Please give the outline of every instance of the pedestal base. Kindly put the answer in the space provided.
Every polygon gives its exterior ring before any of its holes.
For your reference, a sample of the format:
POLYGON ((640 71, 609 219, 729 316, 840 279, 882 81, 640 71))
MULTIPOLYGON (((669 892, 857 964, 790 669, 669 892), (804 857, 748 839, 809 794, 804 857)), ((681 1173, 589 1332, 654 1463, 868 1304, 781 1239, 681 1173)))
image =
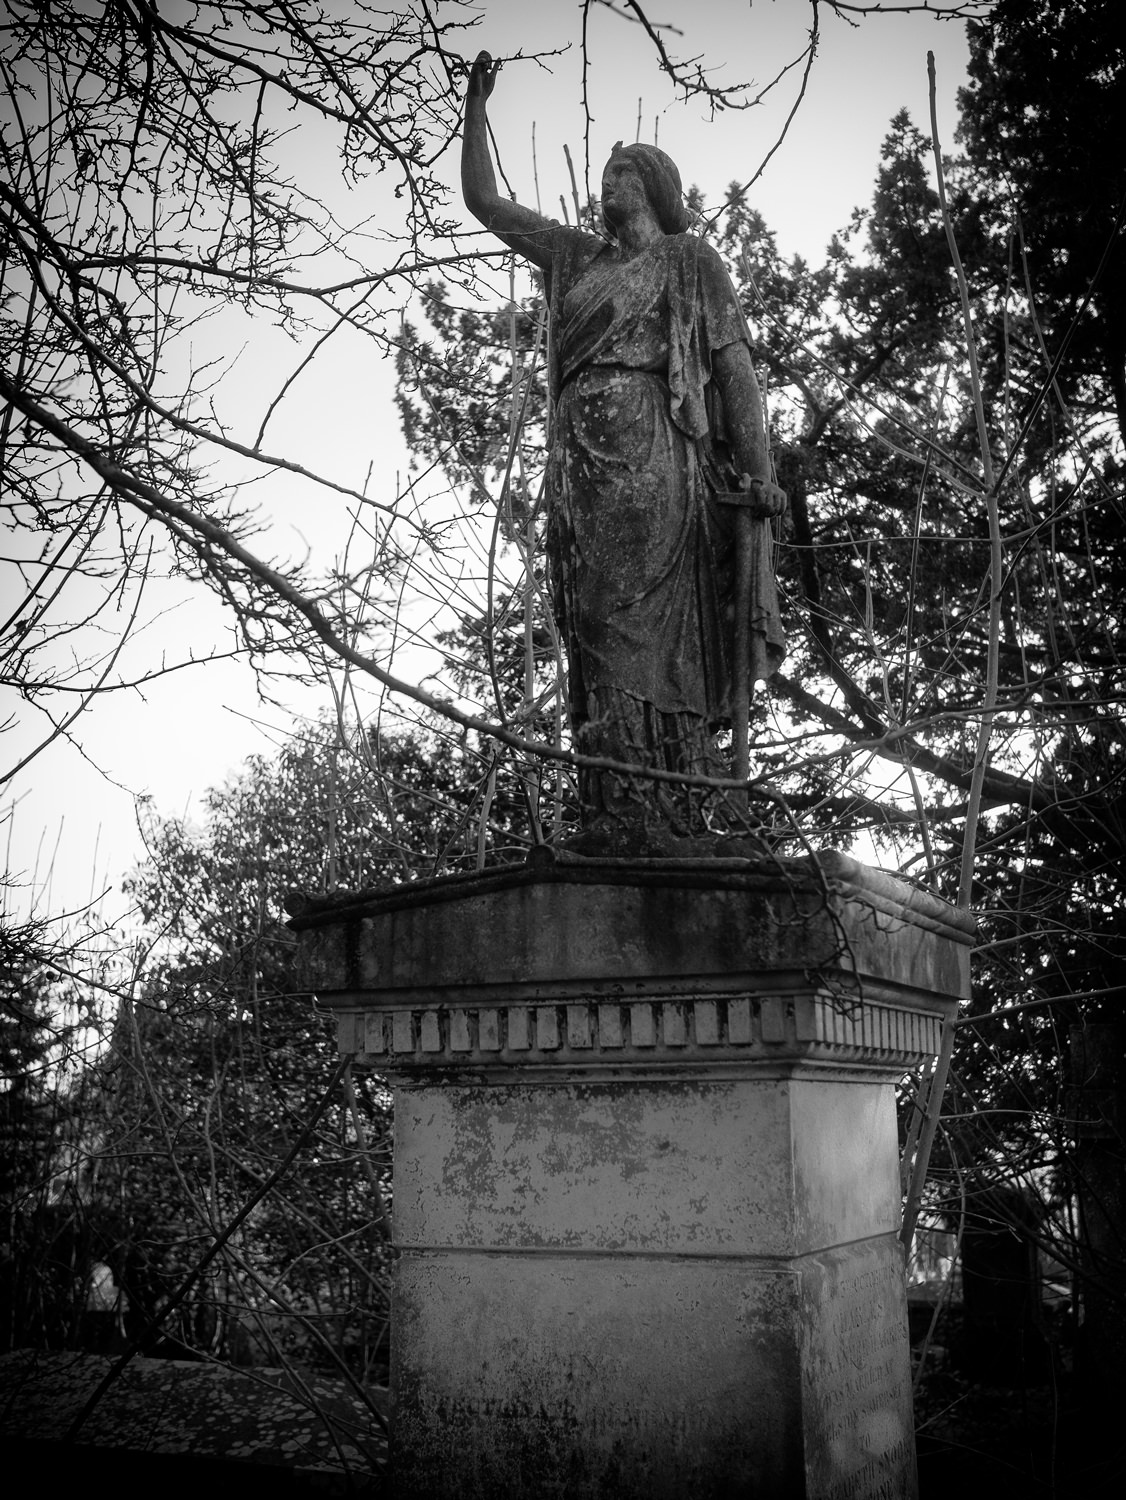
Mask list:
POLYGON ((911 1497, 915 1490, 905 1292, 896 1227, 900 1208, 893 1081, 937 1046, 940 1021, 967 987, 969 930, 942 903, 838 857, 819 866, 717 871, 607 867, 570 876, 540 871, 403 893, 304 920, 303 942, 319 997, 339 1009, 341 1046, 385 1071, 396 1093, 394 1235, 398 1248, 392 1320, 392 1459, 397 1500, 496 1500, 500 1497, 700 1500, 704 1497, 911 1497))
POLYGON ((396 1096, 396 1237, 403 1251, 396 1267, 392 1367, 396 1420, 391 1439, 397 1497, 588 1496, 623 1497, 866 1495, 913 1493, 913 1447, 902 1255, 893 1231, 897 1207, 895 1122, 889 1084, 767 1078, 452 1088, 411 1085, 396 1096))

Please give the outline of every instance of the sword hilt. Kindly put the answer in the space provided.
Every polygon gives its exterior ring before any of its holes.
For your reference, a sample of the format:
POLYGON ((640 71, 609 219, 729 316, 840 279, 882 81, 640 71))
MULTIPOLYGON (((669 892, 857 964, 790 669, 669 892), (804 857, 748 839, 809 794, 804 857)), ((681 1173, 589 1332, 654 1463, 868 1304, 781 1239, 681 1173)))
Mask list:
POLYGON ((785 510, 785 494, 774 482, 757 477, 743 476, 745 483, 741 488, 715 492, 715 498, 720 503, 744 509, 758 509, 767 492, 774 491, 783 495, 784 503, 780 509, 785 510))

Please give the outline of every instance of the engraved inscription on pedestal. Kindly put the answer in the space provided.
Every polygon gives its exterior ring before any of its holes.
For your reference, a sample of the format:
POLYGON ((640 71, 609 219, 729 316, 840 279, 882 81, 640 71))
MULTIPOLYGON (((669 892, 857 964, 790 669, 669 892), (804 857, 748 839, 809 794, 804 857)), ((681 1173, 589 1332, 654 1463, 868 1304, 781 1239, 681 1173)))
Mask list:
POLYGON ((806 1338, 803 1371, 807 1403, 806 1466, 811 1500, 900 1500, 914 1494, 914 1452, 904 1282, 899 1249, 891 1239, 824 1253, 807 1261, 804 1279, 806 1338))

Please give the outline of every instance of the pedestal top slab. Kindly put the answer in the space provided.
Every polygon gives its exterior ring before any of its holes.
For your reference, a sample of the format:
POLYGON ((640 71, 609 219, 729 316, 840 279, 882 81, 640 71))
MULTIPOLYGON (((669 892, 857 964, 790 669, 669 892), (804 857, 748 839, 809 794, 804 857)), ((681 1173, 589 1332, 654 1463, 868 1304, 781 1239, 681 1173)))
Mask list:
POLYGON ((927 892, 833 851, 803 860, 565 860, 310 900, 294 916, 306 986, 324 996, 345 992, 391 1003, 406 994, 465 1000, 475 990, 537 998, 626 993, 692 981, 728 989, 744 988, 749 975, 824 972, 958 999, 967 994, 974 919, 927 892))

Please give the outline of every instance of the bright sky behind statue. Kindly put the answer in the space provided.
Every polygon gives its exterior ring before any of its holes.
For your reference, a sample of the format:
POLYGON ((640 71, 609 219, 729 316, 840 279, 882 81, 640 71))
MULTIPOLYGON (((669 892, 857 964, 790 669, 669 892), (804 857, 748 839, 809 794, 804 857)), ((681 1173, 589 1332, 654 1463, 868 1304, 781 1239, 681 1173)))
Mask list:
MULTIPOLYGON (((271 751, 305 717, 332 710, 331 696, 303 694, 274 708, 261 706, 249 668, 230 660, 175 672, 138 692, 105 695, 4 787, 8 868, 26 887, 14 893, 16 911, 42 915, 80 907, 119 879, 142 854, 134 798, 146 794, 161 815, 193 815, 206 788, 221 783, 249 753, 271 751)), ((965 25, 918 12, 864 16, 854 28, 823 8, 821 41, 803 100, 783 140, 747 197, 777 236, 780 251, 818 263, 832 235, 871 200, 880 149, 893 115, 905 106, 920 129, 927 129, 927 50, 936 52, 939 126, 945 150, 955 149, 956 91, 965 82, 965 25)), ((801 87, 801 67, 788 71, 760 107, 710 116, 704 102, 679 103, 639 25, 602 3, 589 11, 590 185, 595 191, 604 158, 616 140, 657 140, 714 208, 731 183, 751 180, 780 135, 801 87)), ((569 144, 580 181, 584 170, 581 7, 570 0, 482 0, 480 26, 462 39, 468 61, 482 47, 499 57, 564 49, 558 56, 510 62, 501 70, 489 111, 503 170, 520 200, 535 207, 537 177, 542 210, 554 218, 571 189, 562 145, 569 144)), ((361 488, 370 469, 369 494, 390 503, 409 464, 392 401, 393 369, 368 355, 327 381, 306 382, 277 427, 274 444, 313 468, 361 488)), ((645 8, 651 22, 673 23, 661 36, 674 58, 699 58, 720 86, 752 80, 760 88, 776 77, 806 45, 812 10, 803 0, 655 0, 645 8)), ((248 393, 240 441, 253 442, 263 403, 257 392, 276 388, 301 355, 291 341, 231 313, 224 354, 243 349, 223 415, 241 421, 234 389, 248 393)), ((229 626, 211 593, 169 585, 158 617, 141 637, 150 664, 183 653, 184 641, 222 645, 229 626)), ((340 550, 344 510, 332 517, 323 491, 312 498, 295 488, 287 502, 270 509, 270 548, 327 564, 340 550)), ((15 718, 3 739, 7 769, 47 737, 51 726, 41 715, 11 698, 0 709, 0 723, 15 718)), ((366 201, 347 209, 353 222, 369 212, 391 227, 404 213, 387 174, 362 185, 366 201)), ((333 163, 319 160, 315 135, 297 133, 287 141, 294 176, 317 170, 333 192, 333 163)), ((450 209, 468 229, 477 229, 460 205, 456 146, 437 163, 436 174, 451 187, 450 209)), ((119 895, 105 909, 111 918, 125 905, 119 895)), ((519 269, 518 296, 527 288, 527 271, 519 269)))

